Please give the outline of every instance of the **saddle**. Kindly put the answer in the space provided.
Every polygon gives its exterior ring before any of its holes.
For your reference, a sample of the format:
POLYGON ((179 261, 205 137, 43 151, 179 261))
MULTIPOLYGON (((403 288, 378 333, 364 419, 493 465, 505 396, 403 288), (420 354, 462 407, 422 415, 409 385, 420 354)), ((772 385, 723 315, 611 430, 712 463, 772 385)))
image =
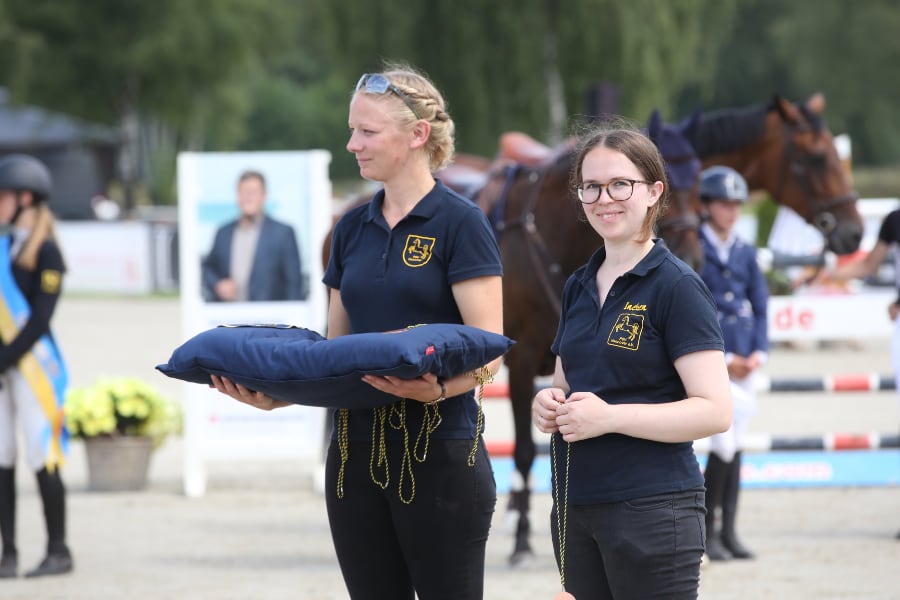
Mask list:
POLYGON ((546 145, 523 132, 510 131, 501 134, 498 144, 498 153, 493 160, 466 154, 459 154, 453 163, 438 173, 438 177, 450 188, 474 200, 480 191, 486 186, 492 175, 502 173, 506 167, 516 165, 532 168, 539 168, 554 161, 561 152, 546 145))

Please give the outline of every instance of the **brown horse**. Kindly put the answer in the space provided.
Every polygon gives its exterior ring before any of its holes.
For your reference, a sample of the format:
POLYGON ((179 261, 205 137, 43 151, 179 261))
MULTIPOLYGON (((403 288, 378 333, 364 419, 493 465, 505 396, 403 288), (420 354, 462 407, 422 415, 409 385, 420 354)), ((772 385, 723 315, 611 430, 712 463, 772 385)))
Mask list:
POLYGON ((851 186, 848 175, 841 165, 835 146, 833 136, 823 120, 825 102, 823 94, 815 94, 805 104, 797 105, 776 95, 768 105, 724 110, 702 115, 684 130, 705 167, 715 165, 731 166, 743 174, 751 190, 766 190, 777 203, 790 207, 822 233, 829 250, 840 255, 851 254, 858 249, 863 233, 863 221, 856 205, 857 196, 851 186))
MULTIPOLYGON (((535 455, 530 412, 535 376, 552 374, 554 359, 549 350, 558 322, 561 290, 566 277, 585 262, 598 245, 597 235, 580 218, 569 188, 568 177, 573 156, 570 152, 539 168, 516 168, 505 176, 500 244, 504 265, 504 308, 505 334, 518 342, 505 357, 515 432, 514 459, 517 475, 510 494, 510 509, 519 513, 511 564, 516 565, 531 555, 528 512, 530 501, 529 476, 535 455)), ((820 118, 824 103, 817 96, 801 107, 777 97, 769 106, 730 110, 710 115, 695 114, 667 134, 687 137, 705 165, 724 164, 741 171, 752 189, 766 189, 777 201, 793 208, 826 235, 830 249, 841 254, 855 252, 862 236, 862 220, 855 206, 856 197, 837 157, 832 136, 820 118)), ((688 197, 682 200, 673 199, 668 213, 660 223, 662 237, 666 238, 666 218, 696 238, 697 216, 685 216, 697 201, 688 197)), ((650 136, 660 124, 651 117, 650 136)), ((667 173, 673 178, 671 162, 667 173)))

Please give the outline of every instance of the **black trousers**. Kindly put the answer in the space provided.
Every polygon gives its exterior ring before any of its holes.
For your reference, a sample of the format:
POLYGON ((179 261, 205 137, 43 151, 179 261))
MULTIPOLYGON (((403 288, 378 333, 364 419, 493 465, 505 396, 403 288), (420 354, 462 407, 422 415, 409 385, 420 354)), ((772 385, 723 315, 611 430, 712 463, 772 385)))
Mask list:
MULTIPOLYGON (((643 599, 692 600, 698 597, 701 558, 704 551, 705 521, 705 503, 703 487, 692 490, 651 496, 622 502, 581 506, 569 506, 565 514, 566 522, 565 571, 566 589, 579 600, 643 599)), ((560 562, 559 530, 555 505, 551 513, 551 529, 558 566, 560 562)))
MULTIPOLYGON (((326 502, 332 538, 345 583, 352 600, 413 600, 418 593, 418 600, 480 600, 483 596, 485 549, 496 500, 496 486, 484 442, 480 439, 474 467, 466 465, 474 440, 430 440, 425 462, 410 461, 404 464, 403 441, 387 441, 389 477, 385 490, 375 483, 370 471, 372 442, 351 442, 343 480, 343 499, 337 495, 340 454, 336 441, 329 446, 326 462, 326 502)), ((378 479, 384 483, 384 470, 375 470, 378 479)))

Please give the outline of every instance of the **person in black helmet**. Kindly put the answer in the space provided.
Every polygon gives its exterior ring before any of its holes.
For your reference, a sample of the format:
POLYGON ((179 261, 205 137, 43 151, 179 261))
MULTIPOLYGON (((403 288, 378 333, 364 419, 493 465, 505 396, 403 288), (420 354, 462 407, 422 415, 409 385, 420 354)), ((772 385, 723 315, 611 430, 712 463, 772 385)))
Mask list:
POLYGON ((733 401, 733 424, 729 430, 711 437, 707 464, 705 470, 706 499, 707 557, 712 560, 745 559, 755 556, 740 541, 734 531, 740 485, 741 451, 747 423, 756 410, 755 379, 758 368, 765 363, 768 351, 767 314, 768 291, 765 279, 758 265, 755 246, 747 243, 736 235, 735 228, 742 206, 748 200, 748 186, 743 177, 733 168, 714 165, 700 174, 699 196, 704 206, 704 221, 701 227, 701 244, 704 250, 704 265, 701 275, 716 300, 718 316, 723 334, 733 401), (717 517, 720 513, 721 527, 716 527, 717 517))
POLYGON ((30 577, 67 573, 73 569, 73 561, 65 540, 65 490, 60 474, 63 434, 62 395, 65 391, 66 372, 50 332, 50 321, 59 298, 65 265, 53 232, 53 218, 46 202, 52 187, 50 172, 40 161, 28 155, 12 155, 0 159, 0 304, 0 461, 0 532, 2 536, 2 556, 0 560, 0 578, 16 577, 18 572, 18 554, 15 542, 15 468, 17 456, 16 419, 22 428, 27 466, 36 473, 48 534, 47 555, 37 567, 25 574, 30 577))

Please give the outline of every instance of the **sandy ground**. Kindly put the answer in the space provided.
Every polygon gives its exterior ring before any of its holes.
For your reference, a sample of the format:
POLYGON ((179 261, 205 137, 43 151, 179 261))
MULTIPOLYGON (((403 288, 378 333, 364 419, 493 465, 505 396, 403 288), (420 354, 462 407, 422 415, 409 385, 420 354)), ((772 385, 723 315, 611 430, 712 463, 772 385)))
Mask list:
MULTIPOLYGON (((125 493, 88 493, 83 445, 74 441, 65 475, 69 491, 69 535, 77 570, 69 576, 31 580, 0 580, 0 599, 307 599, 324 600, 347 598, 331 547, 322 496, 314 490, 308 466, 285 461, 211 463, 208 491, 202 498, 186 498, 182 492, 182 444, 178 438, 168 441, 153 457, 148 490, 125 493)), ((760 556, 757 560, 711 564, 702 571, 701 599, 816 598, 900 599, 900 541, 893 539, 900 527, 900 489, 895 487, 744 490, 739 525, 746 543, 760 556)), ((178 301, 63 298, 56 319, 57 335, 70 364, 74 386, 88 383, 99 375, 143 376, 178 398, 182 384, 163 378, 152 369, 180 342, 178 301)), ((783 394, 762 396, 753 429, 781 435, 819 434, 830 431, 897 431, 898 413, 894 392, 861 394, 783 394)), ((539 494, 534 498, 532 542, 536 557, 525 567, 512 569, 506 565, 513 538, 505 509, 505 495, 500 497, 488 549, 485 597, 490 600, 549 598, 560 588, 549 539, 549 494, 539 494)), ((847 345, 774 349, 767 371, 772 377, 869 372, 889 374, 888 343, 881 340, 847 345)), ((44 541, 40 505, 31 476, 19 469, 19 545, 23 568, 29 568, 41 558, 44 541)), ((489 430, 501 436, 509 418, 503 405, 490 408, 489 430)))

